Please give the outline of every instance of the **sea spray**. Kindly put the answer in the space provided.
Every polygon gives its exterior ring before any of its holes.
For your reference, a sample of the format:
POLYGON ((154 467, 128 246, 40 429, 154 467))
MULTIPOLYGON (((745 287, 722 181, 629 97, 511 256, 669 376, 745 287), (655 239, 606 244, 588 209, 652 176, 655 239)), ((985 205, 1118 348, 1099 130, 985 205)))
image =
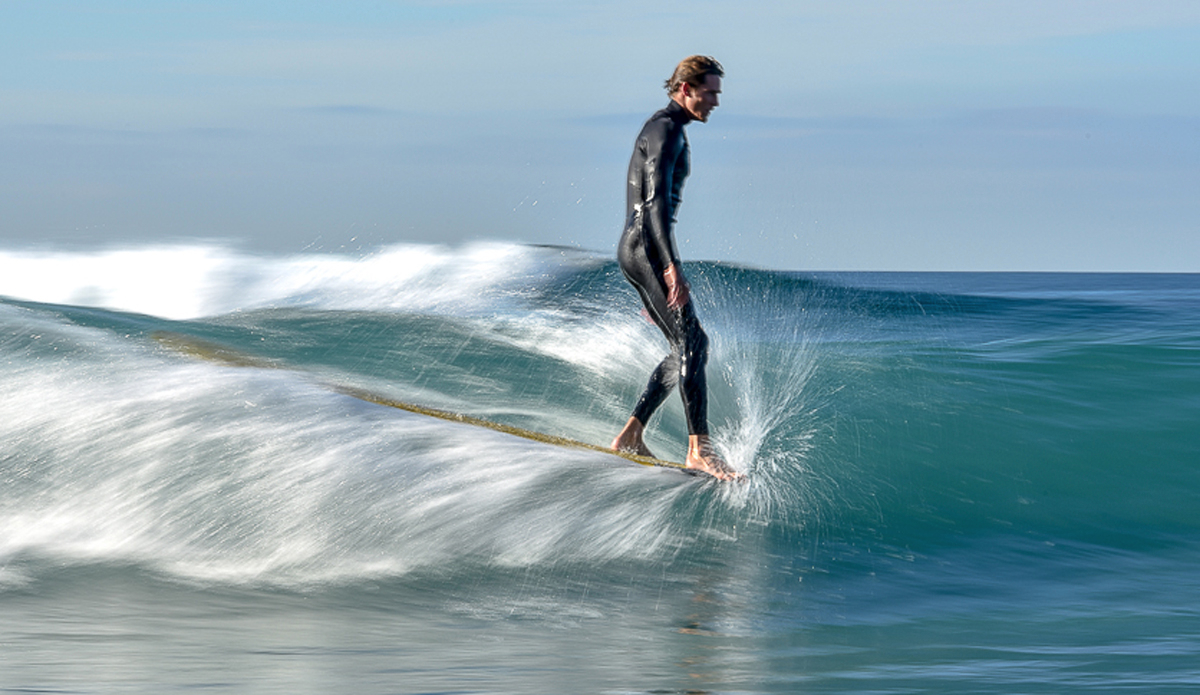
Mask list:
POLYGON ((14 397, 5 401, 2 434, 11 458, 7 473, 4 557, 76 563, 135 563, 169 575, 205 581, 304 584, 492 564, 506 567, 622 560, 658 561, 673 556, 697 530, 688 526, 699 481, 670 471, 648 472, 599 454, 566 451, 378 407, 326 390, 299 371, 249 369, 199 363, 96 328, 42 326, 32 345, 53 341, 57 351, 85 353, 49 372, 37 357, 5 375, 14 397))

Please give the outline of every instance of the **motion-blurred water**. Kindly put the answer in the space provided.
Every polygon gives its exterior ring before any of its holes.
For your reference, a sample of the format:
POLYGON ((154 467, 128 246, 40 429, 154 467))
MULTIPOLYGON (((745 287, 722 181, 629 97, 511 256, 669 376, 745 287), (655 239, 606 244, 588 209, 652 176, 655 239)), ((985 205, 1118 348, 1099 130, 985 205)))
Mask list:
MULTIPOLYGON (((750 482, 724 484, 364 403, 328 388, 331 383, 599 444, 610 441, 666 347, 612 261, 581 252, 492 243, 461 248, 398 246, 364 258, 252 256, 217 246, 151 247, 102 252, 0 253, 0 692, 540 693, 729 692, 1187 692, 1200 686, 1200 277, 1185 275, 921 274, 799 274, 696 263, 685 268, 713 349, 709 368, 714 432, 724 453, 750 482), (220 343, 281 368, 267 369, 202 362, 166 349, 150 337, 162 329, 220 343)), ((654 420, 648 444, 660 457, 681 460, 687 433, 676 398, 654 420)))

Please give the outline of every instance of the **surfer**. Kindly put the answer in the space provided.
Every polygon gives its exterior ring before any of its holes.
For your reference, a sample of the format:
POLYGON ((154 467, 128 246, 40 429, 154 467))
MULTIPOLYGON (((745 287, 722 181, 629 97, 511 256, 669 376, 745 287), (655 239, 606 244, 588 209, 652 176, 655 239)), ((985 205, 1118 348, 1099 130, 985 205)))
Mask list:
POLYGON ((645 425, 676 384, 680 387, 690 437, 685 465, 728 481, 741 477, 714 451, 708 434, 706 370, 708 339, 696 316, 688 284, 683 275, 673 235, 673 228, 684 182, 690 171, 690 154, 684 126, 691 121, 706 122, 712 110, 718 106, 723 68, 714 58, 693 55, 681 61, 665 85, 671 102, 647 120, 636 141, 627 176, 627 214, 625 227, 618 246, 618 261, 624 275, 638 292, 652 321, 665 334, 672 351, 655 369, 627 424, 612 442, 612 449, 653 457, 643 439, 645 425))

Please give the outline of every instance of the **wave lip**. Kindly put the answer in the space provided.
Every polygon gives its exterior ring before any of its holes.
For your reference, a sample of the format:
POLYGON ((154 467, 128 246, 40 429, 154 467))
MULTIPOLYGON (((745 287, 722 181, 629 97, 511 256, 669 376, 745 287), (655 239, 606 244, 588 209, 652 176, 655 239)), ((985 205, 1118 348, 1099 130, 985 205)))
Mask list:
POLYGON ((456 248, 425 245, 396 245, 361 258, 321 255, 261 257, 210 244, 171 245, 74 252, 0 250, 0 296, 41 303, 91 307, 144 314, 174 320, 186 320, 270 307, 298 307, 339 310, 399 310, 413 312, 475 312, 491 310, 507 298, 554 277, 556 266, 547 262, 553 255, 561 266, 563 251, 502 242, 479 242, 456 248))

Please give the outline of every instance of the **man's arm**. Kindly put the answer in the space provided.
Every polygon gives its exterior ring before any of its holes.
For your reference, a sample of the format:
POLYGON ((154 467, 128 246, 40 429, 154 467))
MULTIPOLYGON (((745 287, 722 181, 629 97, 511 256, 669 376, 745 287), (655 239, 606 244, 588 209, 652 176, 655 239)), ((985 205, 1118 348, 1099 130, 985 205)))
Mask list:
POLYGON ((680 269, 680 261, 675 245, 672 231, 674 222, 670 201, 673 189, 673 178, 677 162, 682 152, 684 140, 667 121, 662 128, 652 129, 646 136, 646 161, 644 173, 645 184, 648 189, 645 193, 650 236, 664 265, 663 280, 668 290, 668 305, 672 308, 680 308, 688 302, 689 289, 680 269))

